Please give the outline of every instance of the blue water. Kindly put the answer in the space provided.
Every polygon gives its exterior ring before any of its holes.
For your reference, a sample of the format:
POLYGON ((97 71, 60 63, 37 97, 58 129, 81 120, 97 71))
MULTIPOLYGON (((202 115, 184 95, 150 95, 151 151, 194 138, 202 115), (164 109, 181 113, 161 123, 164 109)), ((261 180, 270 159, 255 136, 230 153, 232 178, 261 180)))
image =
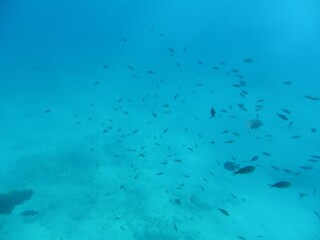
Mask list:
POLYGON ((7 240, 83 240, 131 239, 136 240, 217 240, 245 239, 320 240, 320 133, 320 2, 316 0, 249 0, 245 1, 225 0, 171 0, 151 1, 141 0, 51 1, 29 0, 1 0, 0 7, 0 210, 5 208, 5 203, 14 205, 10 214, 0 213, 0 240, 7 240), (14 190, 23 191, 34 190, 32 197, 17 204, 5 197, 14 190), (290 186, 269 188, 280 181, 288 182, 290 186), (245 166, 254 166, 253 172, 241 172, 245 166), (250 126, 250 120, 263 123, 260 127, 250 126), (22 212, 31 210, 37 213, 31 216, 24 216, 22 212), (226 161, 233 165, 234 169, 227 168, 226 161))

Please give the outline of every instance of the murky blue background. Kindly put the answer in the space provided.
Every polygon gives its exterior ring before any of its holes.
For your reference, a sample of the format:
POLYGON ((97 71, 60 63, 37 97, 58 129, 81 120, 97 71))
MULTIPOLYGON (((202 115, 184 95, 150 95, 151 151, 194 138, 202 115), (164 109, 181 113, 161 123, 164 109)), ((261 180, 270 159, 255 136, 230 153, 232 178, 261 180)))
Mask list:
POLYGON ((320 32, 320 3, 314 0, 260 1, 211 0, 187 1, 177 0, 147 1, 70 1, 4 0, 0 4, 0 194, 15 190, 33 189, 35 193, 30 200, 16 206, 10 215, 0 214, 0 239, 205 239, 302 239, 311 240, 320 238, 319 170, 320 150, 319 126, 320 32), (241 167, 251 165, 257 168, 251 173, 234 175, 223 165, 229 161, 241 167), (267 187, 279 181, 289 181, 293 186, 284 189, 267 187), (248 129, 248 122, 254 119, 260 120, 263 124, 259 129, 248 129), (25 209, 39 212, 36 216, 26 217, 20 215, 25 209), (217 111, 215 117, 210 117, 211 106, 217 111), (229 216, 224 215, 219 209, 227 210, 229 216), (282 119, 278 114, 286 116, 287 120, 282 119))

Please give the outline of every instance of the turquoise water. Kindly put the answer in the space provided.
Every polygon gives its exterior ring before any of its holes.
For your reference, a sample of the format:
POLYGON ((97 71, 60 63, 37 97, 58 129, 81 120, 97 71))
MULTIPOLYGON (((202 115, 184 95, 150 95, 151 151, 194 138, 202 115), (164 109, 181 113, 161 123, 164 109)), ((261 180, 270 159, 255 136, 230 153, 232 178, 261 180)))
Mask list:
POLYGON ((0 4, 0 115, 0 240, 42 239, 59 240, 104 240, 111 239, 156 240, 212 240, 251 239, 314 240, 320 239, 320 137, 320 91, 320 3, 315 0, 254 1, 214 0, 185 1, 179 0, 148 1, 144 0, 75 1, 3 0, 0 4), (7 197, 15 191, 34 191, 30 198, 15 202, 15 198, 7 197))

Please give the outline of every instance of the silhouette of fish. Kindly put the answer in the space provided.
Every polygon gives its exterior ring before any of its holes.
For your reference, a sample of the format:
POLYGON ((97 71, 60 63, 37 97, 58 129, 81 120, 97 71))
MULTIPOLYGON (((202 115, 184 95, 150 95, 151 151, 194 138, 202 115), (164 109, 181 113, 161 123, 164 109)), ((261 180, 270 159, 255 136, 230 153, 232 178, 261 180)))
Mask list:
POLYGON ((292 184, 290 182, 286 181, 278 181, 278 182, 271 184, 269 184, 270 188, 275 188, 273 187, 278 188, 289 188, 292 184))
POLYGON ((21 214, 22 216, 29 217, 38 215, 38 212, 33 210, 25 210, 27 211, 23 211, 21 214))
POLYGON ((263 125, 262 121, 261 121, 258 119, 253 119, 249 121, 248 124, 248 129, 250 130, 257 129, 263 125))
POLYGON ((235 164, 234 162, 227 161, 225 162, 223 167, 227 170, 231 171, 235 171, 235 170, 239 169, 239 164, 235 164))
POLYGON ((211 118, 214 118, 216 113, 215 109, 212 107, 211 106, 210 112, 211 118))
POLYGON ((234 172, 234 175, 241 174, 248 174, 253 172, 256 168, 257 167, 251 166, 246 166, 244 167, 243 167, 238 170, 234 172))

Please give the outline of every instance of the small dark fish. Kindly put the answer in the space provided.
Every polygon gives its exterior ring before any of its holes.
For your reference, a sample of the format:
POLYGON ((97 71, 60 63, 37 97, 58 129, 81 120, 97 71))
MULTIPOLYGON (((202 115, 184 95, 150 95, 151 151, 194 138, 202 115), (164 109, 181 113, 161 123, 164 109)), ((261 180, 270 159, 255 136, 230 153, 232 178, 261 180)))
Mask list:
POLYGON ((241 79, 244 79, 244 76, 237 74, 236 76, 241 79))
POLYGON ((289 169, 282 169, 285 173, 292 174, 292 171, 289 169))
POLYGON ((290 113, 292 112, 287 109, 282 108, 281 110, 287 114, 292 114, 290 113))
POLYGON ((280 171, 280 168, 275 166, 270 166, 275 170, 280 171))
POLYGON ((178 229, 175 223, 173 223, 174 228, 177 233, 178 231, 178 229))
POLYGON ((250 63, 254 60, 250 58, 249 58, 245 58, 244 61, 244 63, 250 63))
POLYGON ((167 128, 163 130, 162 134, 165 134, 168 130, 168 128, 167 128))
POLYGON ((126 66, 132 71, 134 71, 135 70, 133 66, 129 65, 126 66))
POLYGON ((227 210, 226 210, 222 208, 218 208, 218 209, 222 214, 226 216, 230 216, 230 215, 227 210))
POLYGON ((243 111, 247 111, 247 110, 243 104, 239 103, 236 105, 243 111))
POLYGON ((51 111, 51 109, 48 109, 43 112, 45 113, 50 113, 51 111))
POLYGON ((29 217, 38 215, 38 212, 33 210, 28 210, 24 211, 20 214, 23 216, 29 217))
POLYGON ((267 152, 263 152, 260 154, 262 154, 269 157, 271 156, 271 154, 267 152))
POLYGON ((234 175, 241 174, 248 174, 253 172, 256 168, 257 167, 251 166, 246 166, 244 167, 243 167, 238 170, 234 172, 234 175))
POLYGON ((313 211, 314 213, 318 218, 320 221, 320 215, 317 211, 313 211))
POLYGON ((154 71, 150 70, 145 72, 148 74, 154 74, 154 71))
POLYGON ((300 200, 301 199, 308 196, 308 194, 304 193, 300 193, 299 196, 300 200))
POLYGON ((317 131, 317 129, 316 128, 312 128, 310 131, 313 133, 316 133, 317 131))
POLYGON ((239 235, 236 237, 242 240, 246 240, 246 238, 242 236, 239 235))
POLYGON ((292 85, 292 82, 290 81, 286 81, 284 82, 283 83, 283 84, 288 85, 292 85))
POLYGON ((240 80, 239 83, 241 86, 241 87, 245 87, 246 86, 246 82, 244 80, 240 80))
POLYGON ((300 168, 306 170, 310 170, 314 168, 311 166, 300 166, 300 168))
POLYGON ((277 116, 283 120, 288 121, 289 120, 288 117, 283 114, 277 113, 277 116))
POLYGON ((252 162, 258 160, 259 157, 257 156, 253 156, 250 161, 252 162))
POLYGON ((251 130, 260 128, 263 124, 262 121, 261 121, 258 119, 253 119, 249 121, 248 124, 248 129, 251 130))
POLYGON ((310 100, 312 100, 316 101, 320 100, 320 98, 315 96, 305 95, 304 97, 310 100))
POLYGON ((294 135, 290 138, 295 139, 297 139, 301 137, 300 135, 294 135))
POLYGON ((109 65, 104 65, 103 68, 105 69, 109 68, 109 65))
POLYGON ((214 108, 212 107, 211 106, 210 112, 211 118, 214 118, 216 114, 216 112, 214 108))
POLYGON ((270 188, 275 188, 273 187, 278 188, 289 188, 292 184, 290 182, 286 181, 281 181, 277 182, 273 184, 269 184, 270 188))
POLYGON ((231 144, 234 143, 234 140, 229 140, 224 142, 227 144, 231 144))
POLYGON ((229 171, 234 171, 238 169, 239 169, 239 164, 234 163, 234 162, 227 161, 224 163, 224 167, 223 165, 224 169, 225 169, 229 171))

